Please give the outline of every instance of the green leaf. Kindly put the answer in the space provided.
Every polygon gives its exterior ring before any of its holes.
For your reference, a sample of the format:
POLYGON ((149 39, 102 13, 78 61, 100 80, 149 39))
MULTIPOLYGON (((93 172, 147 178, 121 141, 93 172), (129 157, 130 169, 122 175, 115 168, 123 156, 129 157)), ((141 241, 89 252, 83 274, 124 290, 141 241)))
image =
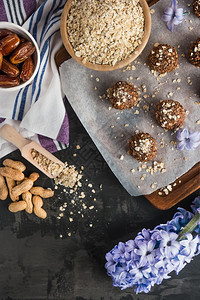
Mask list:
POLYGON ((184 235, 187 233, 192 233, 197 226, 200 222, 200 214, 197 212, 195 215, 188 223, 180 232, 178 237, 177 240, 179 240, 183 239, 184 235))

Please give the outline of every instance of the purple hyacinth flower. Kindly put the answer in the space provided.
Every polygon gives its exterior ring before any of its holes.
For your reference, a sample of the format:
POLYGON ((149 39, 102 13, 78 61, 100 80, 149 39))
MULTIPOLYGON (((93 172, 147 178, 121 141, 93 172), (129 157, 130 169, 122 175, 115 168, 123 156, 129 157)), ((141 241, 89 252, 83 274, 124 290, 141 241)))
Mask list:
POLYGON ((151 265, 153 264, 155 258, 156 250, 154 250, 156 243, 156 241, 150 240, 148 241, 138 242, 138 249, 135 249, 134 253, 135 252, 139 257, 140 255, 140 260, 139 264, 140 266, 151 265))
POLYGON ((165 279, 170 278, 170 272, 175 271, 177 275, 196 255, 200 254, 200 224, 196 226, 197 223, 195 218, 195 228, 190 227, 194 234, 186 233, 180 238, 180 232, 194 216, 194 214, 198 216, 200 208, 200 196, 194 199, 192 207, 192 213, 182 208, 178 208, 178 212, 174 215, 173 219, 165 224, 161 224, 152 230, 148 229, 143 229, 134 240, 130 240, 124 243, 121 242, 112 249, 106 256, 107 261, 105 266, 108 274, 113 279, 113 285, 124 289, 135 286, 135 292, 138 293, 143 292, 148 293, 155 284, 160 284, 165 279))
POLYGON ((195 256, 200 254, 200 231, 199 229, 199 234, 198 235, 199 241, 197 246, 197 250, 195 254, 195 256))
MULTIPOLYGON (((171 273, 174 269, 174 267, 171 262, 169 258, 161 256, 159 260, 155 263, 155 266, 158 270, 159 275, 165 279, 167 279, 171 277, 167 274, 171 273)), ((160 281, 159 277, 158 280, 160 281)))
POLYGON ((130 260, 131 258, 131 257, 130 253, 126 251, 126 248, 124 243, 120 242, 119 243, 117 246, 116 245, 112 252, 114 261, 120 261, 121 263, 125 263, 125 262, 130 260))
POLYGON ((110 274, 114 272, 115 272, 116 268, 117 262, 114 261, 113 258, 112 252, 108 252, 105 257, 107 261, 106 265, 105 263, 105 267, 107 270, 108 274, 110 274))
POLYGON ((176 241, 176 240, 178 236, 176 233, 172 232, 167 232, 163 230, 160 231, 160 237, 157 239, 160 240, 159 250, 161 254, 162 255, 167 257, 168 258, 172 258, 176 256, 179 252, 180 246, 179 242, 176 241))
POLYGON ((149 229, 144 229, 146 228, 142 229, 142 231, 138 233, 137 238, 136 236, 136 241, 143 240, 149 241, 151 237, 151 230, 149 229))
POLYGON ((146 279, 141 279, 139 283, 136 285, 135 290, 134 290, 136 294, 141 293, 141 292, 148 293, 151 289, 152 286, 151 281, 147 281, 146 279))
POLYGON ((192 234, 191 233, 185 234, 184 238, 186 239, 180 241, 179 243, 181 244, 182 248, 180 251, 180 254, 185 256, 185 260, 188 264, 189 263, 196 252, 197 251, 197 247, 199 242, 199 237, 197 236, 194 238, 192 234))
POLYGON ((181 131, 182 130, 178 130, 177 134, 177 138, 179 141, 179 142, 177 146, 178 150, 184 150, 182 149, 191 150, 195 150, 200 144, 200 132, 194 132, 192 133, 186 128, 181 131))
POLYGON ((113 282, 113 286, 119 286, 122 290, 133 286, 134 285, 134 281, 133 279, 125 269, 124 266, 118 266, 116 269, 116 271, 113 275, 112 273, 113 282))
POLYGON ((178 232, 184 227, 185 227, 190 220, 194 217, 194 214, 188 211, 183 208, 178 208, 178 212, 175 213, 172 220, 171 219, 170 224, 174 226, 178 232))
POLYGON ((192 204, 193 202, 193 205, 191 207, 194 213, 195 215, 197 211, 200 213, 199 211, 200 209, 200 196, 198 196, 193 200, 192 204))
POLYGON ((149 278, 150 276, 151 271, 151 267, 149 266, 143 266, 141 267, 139 263, 140 262, 134 261, 136 262, 132 262, 132 264, 130 266, 130 271, 129 271, 130 273, 134 278, 137 283, 138 281, 139 280, 143 278, 149 278))
POLYGON ((175 259, 171 259, 171 264, 173 265, 174 269, 174 271, 176 272, 177 276, 181 270, 186 266, 185 257, 186 256, 178 255, 175 259))
POLYGON ((174 25, 178 25, 179 24, 183 21, 184 17, 183 8, 177 8, 177 4, 176 0, 172 0, 171 5, 170 7, 165 8, 164 13, 162 17, 162 20, 165 22, 167 22, 167 26, 169 30, 173 32, 174 28, 174 25))
POLYGON ((125 244, 126 252, 130 252, 134 250, 136 248, 136 244, 134 240, 128 240, 125 244))
MULTIPOLYGON (((161 224, 155 227, 155 229, 162 230, 164 230, 168 232, 176 232, 177 230, 177 229, 174 223, 172 223, 169 221, 165 224, 161 224)), ((152 239, 156 238, 156 237, 153 233, 152 238, 152 239)), ((156 234, 159 234, 159 230, 158 233, 156 234)))

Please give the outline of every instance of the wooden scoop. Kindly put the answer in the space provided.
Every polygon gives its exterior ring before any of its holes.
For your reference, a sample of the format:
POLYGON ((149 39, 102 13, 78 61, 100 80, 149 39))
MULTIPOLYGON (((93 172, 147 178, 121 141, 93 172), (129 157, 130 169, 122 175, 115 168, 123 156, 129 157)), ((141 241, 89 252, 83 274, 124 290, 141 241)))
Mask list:
POLYGON ((58 164, 62 166, 62 170, 64 166, 64 163, 58 159, 40 145, 34 141, 31 141, 23 137, 11 126, 7 124, 4 124, 0 129, 0 136, 4 139, 10 142, 16 146, 21 152, 22 157, 23 157, 31 163, 41 171, 49 177, 52 178, 56 177, 58 174, 54 176, 48 172, 43 169, 37 162, 37 161, 33 159, 31 152, 33 149, 37 151, 53 162, 58 164))

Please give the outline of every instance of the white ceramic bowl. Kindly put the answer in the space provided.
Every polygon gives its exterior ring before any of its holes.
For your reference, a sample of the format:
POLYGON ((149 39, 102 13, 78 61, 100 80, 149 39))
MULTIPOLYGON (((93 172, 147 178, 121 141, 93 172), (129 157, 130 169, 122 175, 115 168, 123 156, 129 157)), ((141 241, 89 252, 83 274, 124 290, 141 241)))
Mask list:
POLYGON ((36 50, 33 55, 34 67, 35 68, 33 73, 30 79, 27 81, 17 86, 13 87, 6 88, 0 87, 0 92, 1 90, 6 91, 15 91, 20 89, 23 88, 31 83, 36 75, 38 71, 40 63, 40 55, 39 48, 35 40, 31 34, 26 30, 20 26, 16 24, 8 22, 0 22, 0 29, 6 29, 10 30, 15 33, 22 37, 24 37, 27 41, 31 41, 34 45, 36 49, 36 50))

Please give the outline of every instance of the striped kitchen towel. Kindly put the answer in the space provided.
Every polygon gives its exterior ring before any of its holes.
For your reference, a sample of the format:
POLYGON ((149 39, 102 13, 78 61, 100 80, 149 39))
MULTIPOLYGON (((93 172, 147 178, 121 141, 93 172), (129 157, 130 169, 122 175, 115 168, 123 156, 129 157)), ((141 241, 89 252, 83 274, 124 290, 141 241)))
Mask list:
MULTIPOLYGON (((6 21, 19 24, 30 32, 36 40, 40 49, 41 61, 39 70, 32 84, 15 92, 10 92, 0 91, 0 127, 6 123, 10 124, 16 128, 23 136, 37 141, 48 150, 52 152, 66 148, 69 142, 69 123, 67 114, 65 108, 59 75, 54 58, 56 53, 60 48, 62 44, 60 33, 60 20, 63 8, 67 0, 48 0, 44 1, 28 0, 0 0, 0 21, 6 21)), ((0 158, 16 149, 0 137, 0 158)))

